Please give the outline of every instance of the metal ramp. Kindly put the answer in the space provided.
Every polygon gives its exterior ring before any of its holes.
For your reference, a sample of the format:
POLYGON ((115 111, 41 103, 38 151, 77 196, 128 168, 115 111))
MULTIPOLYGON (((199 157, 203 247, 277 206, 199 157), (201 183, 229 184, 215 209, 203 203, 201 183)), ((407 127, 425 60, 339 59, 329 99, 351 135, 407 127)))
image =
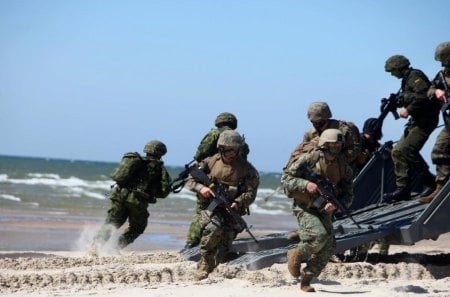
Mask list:
MULTIPOLYGON (((450 203, 450 182, 448 182, 430 204, 422 204, 418 200, 402 201, 391 204, 381 203, 382 193, 395 189, 393 166, 388 147, 383 146, 354 180, 354 192, 355 196, 351 209, 351 213, 362 229, 360 229, 348 218, 341 217, 336 219, 333 225, 335 230, 337 243, 336 252, 340 253, 367 243, 384 238, 389 244, 410 245, 423 239, 437 239, 439 235, 450 231, 450 219, 449 215, 450 203)), ((251 238, 240 239, 233 242, 231 257, 228 263, 243 265, 250 270, 255 270, 270 266, 275 263, 286 263, 286 254, 289 249, 296 246, 296 242, 287 240, 287 232, 258 237, 258 245, 251 238)), ((198 247, 182 251, 182 255, 191 260, 197 261, 200 257, 198 247)), ((421 189, 414 177, 413 190, 421 189)))

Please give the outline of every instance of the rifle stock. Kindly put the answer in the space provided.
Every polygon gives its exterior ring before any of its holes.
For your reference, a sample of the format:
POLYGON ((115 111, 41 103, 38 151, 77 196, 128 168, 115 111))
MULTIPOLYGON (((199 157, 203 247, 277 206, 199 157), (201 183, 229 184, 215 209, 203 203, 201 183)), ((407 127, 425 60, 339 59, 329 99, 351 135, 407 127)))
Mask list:
POLYGON ((190 169, 195 160, 193 160, 188 163, 184 165, 185 169, 179 173, 178 177, 171 182, 170 187, 172 192, 175 193, 179 193, 183 188, 185 184, 185 180, 186 180, 190 172, 190 169))
POLYGON ((221 207, 225 208, 228 213, 232 216, 233 220, 238 227, 236 230, 239 233, 245 230, 257 244, 258 242, 257 240, 251 232, 246 222, 235 209, 231 208, 231 207, 226 198, 227 196, 227 192, 223 184, 211 181, 204 171, 199 168, 193 165, 190 169, 190 173, 193 178, 198 182, 212 189, 215 195, 212 201, 207 209, 213 211, 217 207, 221 207))

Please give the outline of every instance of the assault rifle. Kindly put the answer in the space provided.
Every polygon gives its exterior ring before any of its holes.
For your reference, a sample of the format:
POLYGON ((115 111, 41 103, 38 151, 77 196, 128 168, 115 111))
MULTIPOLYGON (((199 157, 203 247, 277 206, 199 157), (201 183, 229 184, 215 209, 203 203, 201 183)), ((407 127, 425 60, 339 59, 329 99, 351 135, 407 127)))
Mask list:
POLYGON ((360 225, 356 221, 352 216, 349 211, 340 201, 337 197, 338 190, 336 186, 327 178, 320 175, 316 173, 310 169, 305 165, 302 171, 306 173, 306 179, 316 184, 317 184, 321 196, 315 199, 313 203, 313 206, 320 211, 323 211, 323 205, 327 202, 331 202, 342 212, 349 218, 350 218, 357 227, 361 229, 360 225))
POLYGON ((185 184, 185 182, 190 172, 191 167, 192 167, 195 160, 193 160, 188 163, 184 165, 185 169, 179 173, 178 177, 171 182, 170 187, 172 192, 175 193, 179 193, 183 188, 185 184))
POLYGON ((397 109, 399 105, 399 101, 398 96, 399 98, 400 89, 396 94, 392 93, 390 95, 388 98, 382 98, 381 101, 380 112, 381 112, 377 119, 376 131, 380 132, 379 134, 381 135, 381 131, 384 119, 385 119, 388 114, 388 113, 392 113, 395 119, 396 120, 400 118, 397 109))
POLYGON ((397 109, 399 105, 399 100, 398 98, 400 91, 395 94, 393 93, 392 92, 388 98, 382 98, 381 100, 381 104, 380 109, 381 113, 379 117, 378 116, 378 120, 382 122, 385 118, 389 112, 391 112, 396 120, 399 119, 399 114, 397 113, 397 109))
POLYGON ((205 172, 196 166, 192 166, 190 169, 190 173, 193 178, 198 182, 212 189, 215 195, 212 201, 208 207, 208 210, 213 211, 217 207, 221 207, 225 208, 227 212, 231 215, 233 220, 237 227, 235 230, 239 233, 245 230, 257 244, 258 242, 257 240, 251 232, 250 229, 245 221, 235 209, 231 207, 227 200, 227 191, 222 183, 212 182, 205 172))

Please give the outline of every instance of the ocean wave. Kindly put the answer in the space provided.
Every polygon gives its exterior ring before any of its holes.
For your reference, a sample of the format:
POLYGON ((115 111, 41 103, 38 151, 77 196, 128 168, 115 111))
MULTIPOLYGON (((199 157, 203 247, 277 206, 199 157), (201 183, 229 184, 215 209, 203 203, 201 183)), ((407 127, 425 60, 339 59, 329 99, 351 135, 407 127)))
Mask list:
POLYGON ((0 194, 0 197, 4 199, 9 200, 20 202, 21 200, 22 199, 13 195, 5 194, 0 194))

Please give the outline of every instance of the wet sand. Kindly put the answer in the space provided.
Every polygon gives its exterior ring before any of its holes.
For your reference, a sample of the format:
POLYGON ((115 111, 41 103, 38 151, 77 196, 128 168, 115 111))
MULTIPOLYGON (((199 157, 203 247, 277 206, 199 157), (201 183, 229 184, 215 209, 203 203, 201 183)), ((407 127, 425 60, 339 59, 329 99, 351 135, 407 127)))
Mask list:
MULTIPOLYGON (((221 265, 206 280, 195 281, 193 277, 197 263, 182 258, 177 251, 184 245, 184 239, 190 216, 173 218, 152 213, 147 231, 119 255, 94 258, 86 256, 89 240, 103 221, 103 217, 80 217, 57 214, 15 213, 2 211, 0 226, 0 295, 5 296, 192 296, 243 296, 250 297, 273 296, 296 296, 300 295, 299 280, 289 276, 286 264, 274 264, 270 267, 254 271, 250 271, 241 266, 221 265)), ((428 240, 422 241, 413 246, 391 246, 389 257, 378 263, 361 262, 349 263, 329 263, 318 279, 313 280, 313 285, 318 292, 317 296, 341 296, 345 294, 360 296, 450 296, 450 233, 445 233, 436 241, 428 240), (442 255, 435 258, 429 255, 442 255)), ((250 225, 254 225, 253 232, 257 235, 289 230, 295 227, 295 220, 290 216, 270 220, 263 216, 252 216, 246 219, 250 225)), ((370 253, 377 252, 375 247, 370 253)))

